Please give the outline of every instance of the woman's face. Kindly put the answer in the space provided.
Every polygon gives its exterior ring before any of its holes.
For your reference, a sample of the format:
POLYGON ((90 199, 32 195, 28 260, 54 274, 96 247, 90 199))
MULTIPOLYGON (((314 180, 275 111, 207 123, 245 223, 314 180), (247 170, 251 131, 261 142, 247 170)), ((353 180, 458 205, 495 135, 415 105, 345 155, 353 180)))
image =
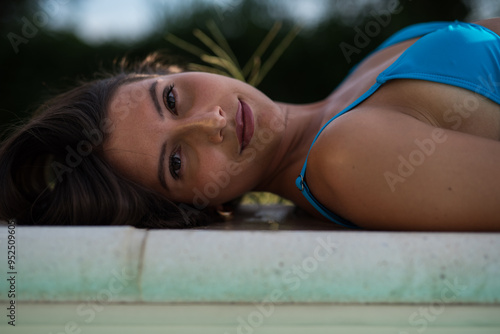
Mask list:
POLYGON ((192 204, 198 208, 220 204, 235 198, 259 185, 265 177, 271 173, 268 169, 272 162, 284 131, 285 116, 280 107, 256 89, 238 80, 212 74, 192 72, 150 78, 121 86, 111 100, 108 117, 110 121, 110 136, 104 146, 105 158, 124 176, 164 195, 172 201, 192 204))

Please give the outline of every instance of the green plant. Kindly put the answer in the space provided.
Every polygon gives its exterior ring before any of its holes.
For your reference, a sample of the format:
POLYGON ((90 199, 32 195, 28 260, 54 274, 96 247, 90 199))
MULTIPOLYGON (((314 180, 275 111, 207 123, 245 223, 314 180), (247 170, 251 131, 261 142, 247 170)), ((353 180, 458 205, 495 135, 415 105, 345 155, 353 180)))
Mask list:
POLYGON ((205 64, 190 63, 187 69, 195 71, 201 71, 219 74, 232 77, 245 82, 255 87, 259 85, 294 39, 300 31, 301 27, 297 25, 293 27, 271 53, 267 59, 263 61, 262 57, 276 37, 282 26, 282 22, 276 22, 256 49, 243 68, 241 68, 236 57, 223 34, 219 29, 214 21, 211 20, 207 22, 207 27, 212 37, 209 36, 199 29, 193 31, 194 36, 198 39, 210 50, 212 54, 207 53, 202 49, 171 34, 166 35, 166 40, 178 47, 200 58, 205 64))

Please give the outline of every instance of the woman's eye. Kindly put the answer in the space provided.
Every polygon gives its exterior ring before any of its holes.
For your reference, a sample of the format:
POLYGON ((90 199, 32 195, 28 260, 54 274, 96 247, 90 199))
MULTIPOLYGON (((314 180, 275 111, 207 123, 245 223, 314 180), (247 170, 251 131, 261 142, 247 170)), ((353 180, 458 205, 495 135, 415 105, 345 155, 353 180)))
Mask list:
POLYGON ((179 152, 178 150, 176 151, 170 155, 169 160, 169 169, 171 174, 174 179, 179 179, 179 172, 182 166, 179 152))
POLYGON ((173 91, 174 86, 173 84, 171 85, 166 87, 163 93, 163 101, 166 108, 170 110, 174 115, 178 115, 176 109, 176 100, 175 95, 173 91))

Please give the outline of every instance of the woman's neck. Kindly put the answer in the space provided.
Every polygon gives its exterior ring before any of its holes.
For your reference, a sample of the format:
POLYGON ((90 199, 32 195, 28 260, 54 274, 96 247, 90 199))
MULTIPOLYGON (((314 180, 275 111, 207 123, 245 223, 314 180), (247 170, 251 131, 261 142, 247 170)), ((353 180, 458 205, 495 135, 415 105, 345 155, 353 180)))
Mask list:
POLYGON ((271 163, 268 170, 270 171, 263 179, 261 183, 256 187, 255 191, 269 191, 285 197, 289 191, 290 187, 294 187, 294 182, 301 169, 313 140, 320 128, 329 112, 328 101, 324 100, 313 104, 296 105, 283 103, 277 103, 285 116, 285 129, 274 159, 271 163))

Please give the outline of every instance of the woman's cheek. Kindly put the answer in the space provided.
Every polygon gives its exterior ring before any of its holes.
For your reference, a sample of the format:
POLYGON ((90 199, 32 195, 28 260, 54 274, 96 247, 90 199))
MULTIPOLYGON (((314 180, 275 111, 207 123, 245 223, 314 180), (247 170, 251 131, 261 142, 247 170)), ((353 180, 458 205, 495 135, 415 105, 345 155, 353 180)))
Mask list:
POLYGON ((212 157, 211 159, 207 159, 205 164, 200 167, 204 170, 196 175, 196 179, 191 186, 193 203, 198 206, 202 203, 207 206, 210 205, 216 205, 237 197, 243 193, 244 187, 238 187, 239 183, 235 184, 235 180, 238 180, 238 175, 240 176, 242 169, 233 162, 228 162, 220 159, 220 157, 212 157))
POLYGON ((230 175, 227 178, 230 178, 232 171, 232 164, 223 153, 217 150, 205 150, 200 158, 199 162, 198 171, 198 183, 205 184, 212 181, 221 179, 221 178, 225 181, 227 177, 223 176, 227 174, 230 175))

